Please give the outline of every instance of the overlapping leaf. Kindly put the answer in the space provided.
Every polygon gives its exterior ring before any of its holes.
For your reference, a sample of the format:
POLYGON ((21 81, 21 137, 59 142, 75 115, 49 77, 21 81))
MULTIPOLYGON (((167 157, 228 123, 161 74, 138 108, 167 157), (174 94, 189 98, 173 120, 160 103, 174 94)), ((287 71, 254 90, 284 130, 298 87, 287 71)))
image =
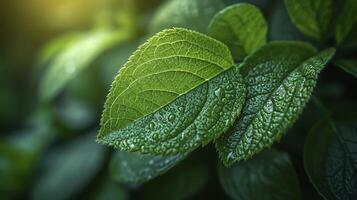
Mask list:
POLYGON ((226 165, 229 165, 236 161, 246 159, 250 157, 280 138, 285 131, 292 125, 304 107, 312 92, 316 82, 317 76, 320 71, 334 54, 334 49, 328 49, 317 55, 313 47, 305 43, 299 42, 273 42, 263 47, 247 58, 240 66, 241 71, 245 77, 247 89, 247 95, 245 105, 237 123, 233 129, 220 137, 216 145, 219 151, 219 155, 226 165))

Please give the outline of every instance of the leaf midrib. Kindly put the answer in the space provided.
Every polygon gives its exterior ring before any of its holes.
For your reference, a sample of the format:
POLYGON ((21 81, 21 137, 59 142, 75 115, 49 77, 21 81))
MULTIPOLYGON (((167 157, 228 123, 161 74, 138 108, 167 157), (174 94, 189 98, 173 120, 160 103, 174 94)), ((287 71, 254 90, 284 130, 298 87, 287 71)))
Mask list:
MULTIPOLYGON (((271 99, 272 95, 275 94, 275 93, 286 79, 292 74, 299 69, 302 64, 314 56, 311 56, 309 57, 298 64, 294 69, 289 72, 288 72, 287 76, 286 76, 282 79, 281 80, 277 86, 279 87, 274 88, 272 92, 268 94, 268 96, 264 101, 264 102, 260 108, 259 109, 259 110, 249 122, 249 124, 250 125, 246 126, 245 131, 240 134, 246 135, 247 131, 252 124, 256 119, 258 115, 262 110, 266 104, 269 99, 271 99)), ((238 120, 239 122, 243 117, 238 120)))

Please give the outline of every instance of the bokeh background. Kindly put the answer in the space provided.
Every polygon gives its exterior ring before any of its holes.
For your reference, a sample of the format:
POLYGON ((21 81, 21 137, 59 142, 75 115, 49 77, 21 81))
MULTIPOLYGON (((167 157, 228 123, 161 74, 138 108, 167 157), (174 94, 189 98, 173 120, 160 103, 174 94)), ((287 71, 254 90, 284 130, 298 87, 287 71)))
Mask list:
MULTIPOLYGON (((162 29, 175 26, 190 28, 205 33, 207 25, 214 14, 226 6, 238 2, 248 2, 256 5, 262 10, 268 22, 270 40, 301 40, 313 42, 301 34, 292 24, 285 9, 283 1, 277 0, 268 1, 262 0, 241 1, 237 0, 97 0, 1 0, 0 5, 0 169, 0 199, 188 199, 227 199, 219 184, 216 174, 217 159, 215 151, 211 146, 203 150, 198 151, 168 173, 146 184, 124 184, 116 180, 115 173, 121 173, 109 169, 115 152, 110 148, 96 143, 95 138, 104 101, 112 80, 134 50, 149 37, 162 29), (198 3, 204 9, 196 9, 198 3)), ((355 79, 336 68, 323 72, 318 93, 337 112, 342 112, 347 108, 356 107, 355 79)), ((307 130, 311 127, 310 119, 318 116, 310 103, 305 111, 307 117, 300 120, 283 140, 279 147, 289 152, 297 170, 306 199, 316 199, 320 198, 309 182, 300 162, 303 143, 307 130)))

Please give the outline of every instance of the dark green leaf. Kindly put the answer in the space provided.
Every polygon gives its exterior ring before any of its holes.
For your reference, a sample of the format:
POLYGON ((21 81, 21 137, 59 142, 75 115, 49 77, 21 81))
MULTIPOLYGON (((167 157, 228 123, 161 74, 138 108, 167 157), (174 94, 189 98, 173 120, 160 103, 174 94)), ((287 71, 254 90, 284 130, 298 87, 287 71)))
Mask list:
POLYGON ((343 59, 335 61, 336 64, 346 72, 352 75, 357 78, 357 59, 343 59))
POLYGON ((267 25, 265 20, 262 14, 259 9, 254 6, 250 4, 243 3, 239 3, 228 7, 219 12, 212 20, 209 26, 208 30, 208 34, 213 37, 223 42, 228 45, 232 53, 233 57, 240 59, 252 53, 257 49, 265 44, 267 39, 267 25))
POLYGON ((342 5, 342 9, 339 11, 335 28, 335 37, 337 44, 338 44, 342 43, 345 38, 350 34, 353 28, 353 26, 357 25, 356 23, 357 21, 357 2, 354 0, 342 0, 338 2, 343 4, 342 5))
POLYGON ((119 185, 113 181, 111 181, 108 177, 107 180, 103 183, 101 185, 95 192, 90 198, 92 200, 123 200, 128 199, 128 195, 126 191, 119 185))
POLYGON ((223 188, 230 197, 237 200, 288 200, 296 200, 300 199, 300 190, 297 176, 293 166, 287 154, 271 149, 262 152, 251 159, 237 163, 228 168, 220 164, 218 171, 220 181, 223 188))
POLYGON ((343 200, 348 200, 357 199, 357 150, 357 128, 356 123, 338 123, 334 128, 322 122, 315 125, 310 132, 306 141, 304 152, 304 163, 306 171, 311 181, 322 196, 326 199, 332 200, 336 199, 343 200))
POLYGON ((203 163, 191 162, 188 161, 175 168, 164 175, 156 179, 144 186, 143 191, 144 195, 144 199, 165 200, 181 200, 188 199, 201 190, 206 184, 209 178, 209 172, 207 166, 203 163))
POLYGON ((306 43, 298 42, 273 42, 263 47, 247 58, 240 66, 241 71, 245 77, 247 89, 247 96, 244 108, 235 127, 218 139, 217 146, 220 157, 227 166, 236 161, 249 158, 266 147, 270 146, 281 137, 294 122, 303 109, 313 90, 319 73, 334 54, 335 50, 331 49, 326 50, 316 55, 315 49, 306 43))
POLYGON ((178 163, 185 158, 187 154, 180 154, 172 156, 154 156, 135 153, 121 151, 117 151, 113 156, 111 160, 110 168, 112 177, 118 181, 122 182, 126 182, 133 183, 144 182, 153 179, 167 171, 178 163))
POLYGON ((326 38, 326 36, 329 32, 328 27, 329 29, 330 22, 332 18, 334 4, 333 6, 333 0, 285 0, 286 6, 291 19, 298 29, 306 35, 320 41, 326 38))
POLYGON ((137 151, 144 154, 174 155, 180 153, 185 153, 207 143, 221 134, 231 125, 240 112, 245 94, 245 90, 242 78, 233 63, 230 53, 225 45, 202 34, 184 29, 167 29, 159 33, 138 49, 120 71, 113 84, 107 99, 102 117, 100 133, 98 135, 98 141, 128 151, 137 151))
POLYGON ((157 13, 154 18, 150 25, 150 32, 155 33, 167 28, 180 27, 187 28, 198 31, 204 33, 206 32, 209 23, 214 14, 224 7, 222 0, 169 0, 162 5, 157 13))

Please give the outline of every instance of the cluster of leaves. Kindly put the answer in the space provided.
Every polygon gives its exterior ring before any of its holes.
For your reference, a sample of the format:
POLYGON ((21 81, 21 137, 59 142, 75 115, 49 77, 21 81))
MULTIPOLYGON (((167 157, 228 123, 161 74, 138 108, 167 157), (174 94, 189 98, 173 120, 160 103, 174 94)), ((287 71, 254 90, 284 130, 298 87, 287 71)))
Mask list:
POLYGON ((137 6, 129 0, 117 27, 99 26, 88 32, 69 34, 59 38, 48 44, 40 55, 39 64, 49 65, 40 81, 39 90, 40 108, 35 118, 30 121, 34 134, 28 136, 37 143, 30 147, 15 143, 0 141, 0 149, 4 154, 4 164, 0 164, 0 175, 9 181, 0 186, 1 194, 19 191, 18 182, 27 184, 35 167, 40 172, 41 177, 30 192, 33 199, 68 199, 93 188, 94 199, 127 199, 126 188, 134 192, 133 196, 148 199, 185 199, 193 196, 213 181, 208 175, 216 160, 210 144, 215 148, 220 161, 216 169, 220 185, 231 199, 313 199, 299 180, 306 174, 316 190, 325 199, 357 199, 357 136, 356 117, 351 106, 351 113, 343 113, 343 119, 334 120, 332 112, 319 100, 324 97, 323 88, 316 86, 321 70, 339 67, 352 76, 357 77, 356 43, 357 25, 357 3, 352 0, 308 0, 262 1, 204 0, 170 0, 162 3, 159 7, 137 6), (89 132, 54 148, 41 159, 41 154, 59 138, 54 138, 53 132, 64 133, 61 138, 72 137, 80 132, 89 132), (301 138, 307 135, 300 132, 311 128, 306 139, 299 143, 301 147, 293 148, 296 134, 284 136, 291 127, 296 128, 302 120, 304 128, 297 131, 301 138), (312 95, 319 114, 302 113, 312 95), (102 144, 94 143, 94 137, 104 101, 97 141, 102 144), (306 171, 297 173, 295 168, 302 159, 306 171), (110 87, 109 93, 105 100, 105 90, 110 87), (105 166, 108 157, 110 160, 108 170, 105 166), (35 165, 39 160, 44 160, 39 167, 35 165), (153 14, 143 11, 157 9, 153 14), (106 148, 102 143, 115 148, 106 148), (209 153, 209 158, 201 159, 209 153), (61 193, 56 192, 61 186, 61 193))

